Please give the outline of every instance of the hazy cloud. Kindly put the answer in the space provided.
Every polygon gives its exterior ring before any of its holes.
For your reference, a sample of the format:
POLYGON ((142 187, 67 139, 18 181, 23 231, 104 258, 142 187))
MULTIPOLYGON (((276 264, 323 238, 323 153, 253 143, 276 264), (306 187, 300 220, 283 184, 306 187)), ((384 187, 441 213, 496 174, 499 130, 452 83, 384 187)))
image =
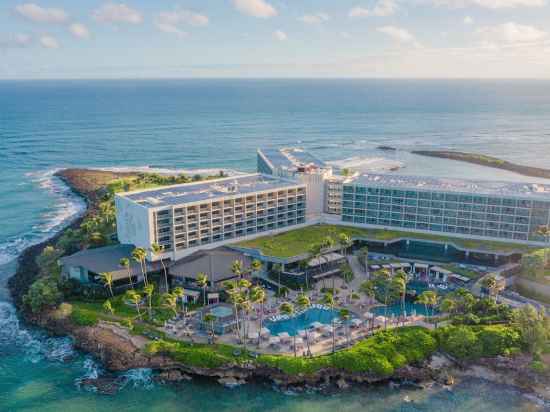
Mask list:
POLYGON ((284 31, 278 30, 273 33, 274 38, 280 41, 286 41, 288 38, 287 34, 284 31))
POLYGON ((23 33, 19 33, 6 38, 0 38, 0 49, 5 48, 23 48, 27 47, 31 45, 33 40, 31 36, 23 33))
POLYGON ((486 45, 498 46, 500 45, 523 44, 527 43, 531 44, 540 42, 549 39, 549 33, 547 32, 532 26, 518 24, 513 22, 509 22, 499 25, 482 27, 477 30, 476 33, 486 45))
POLYGON ((379 0, 373 8, 366 8, 359 6, 352 8, 349 12, 349 17, 353 18, 364 17, 384 17, 392 15, 396 13, 398 8, 397 3, 393 0, 379 0))
POLYGON ((69 26, 69 30, 74 37, 85 39, 90 37, 90 33, 88 29, 84 24, 80 23, 73 23, 69 26))
POLYGON ((98 22, 107 23, 119 23, 138 24, 142 22, 143 18, 140 12, 122 3, 106 3, 92 13, 93 18, 98 22))
POLYGON ((463 19, 464 24, 468 25, 472 25, 474 22, 473 18, 469 16, 464 17, 464 21, 463 19))
POLYGON ((330 20, 330 16, 326 13, 322 12, 318 12, 320 13, 308 14, 303 16, 299 18, 299 20, 307 24, 319 24, 327 21, 330 20))
POLYGON ((40 43, 42 47, 49 49, 57 49, 61 46, 60 45, 55 37, 48 35, 44 35, 39 38, 39 43, 40 43))
POLYGON ((420 43, 416 39, 414 35, 413 35, 407 30, 403 28, 394 26, 384 26, 377 28, 377 31, 386 35, 390 37, 396 41, 400 43, 408 44, 412 45, 416 47, 420 47, 420 43))
POLYGON ((166 33, 172 33, 182 37, 187 35, 185 27, 190 26, 199 27, 208 25, 210 19, 205 15, 183 9, 178 9, 168 12, 160 12, 155 19, 155 24, 158 29, 166 33))
POLYGON ((436 5, 442 5, 456 8, 460 8, 470 6, 477 6, 489 9, 505 9, 525 7, 542 7, 546 5, 546 0, 433 0, 436 5))
POLYGON ((26 4, 19 5, 15 7, 16 13, 25 18, 31 21, 41 23, 63 23, 67 22, 69 17, 65 10, 58 8, 44 8, 34 3, 24 3, 26 4))
POLYGON ((261 18, 268 18, 273 17, 277 15, 277 11, 272 5, 267 2, 263 0, 233 0, 233 3, 236 9, 242 13, 251 16, 261 18))

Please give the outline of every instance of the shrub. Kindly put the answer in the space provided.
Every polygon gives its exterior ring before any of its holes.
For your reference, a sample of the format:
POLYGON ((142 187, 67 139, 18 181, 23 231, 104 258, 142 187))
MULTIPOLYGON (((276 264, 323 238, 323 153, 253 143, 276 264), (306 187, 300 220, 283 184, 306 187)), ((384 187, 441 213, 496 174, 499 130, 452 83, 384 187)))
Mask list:
POLYGON ((31 285, 27 293, 23 297, 24 304, 31 308, 32 313, 36 313, 46 308, 56 307, 62 301, 63 295, 58 286, 57 282, 53 277, 47 276, 38 279, 31 285))
POLYGON ((438 330, 438 339, 442 349, 453 356, 459 359, 474 359, 480 357, 482 353, 482 347, 475 332, 469 326, 448 326, 438 330))
POLYGON ((95 326, 98 321, 98 317, 96 313, 91 311, 75 308, 72 312, 70 317, 73 323, 80 326, 95 326))
POLYGON ((500 325, 484 326, 479 332, 477 336, 482 346, 482 356, 495 356, 514 352, 514 348, 518 348, 520 345, 520 335, 516 329, 506 326, 500 325))
POLYGON ((545 365, 542 361, 538 360, 534 360, 536 361, 532 361, 530 365, 530 368, 534 371, 541 374, 545 373, 547 369, 545 365))

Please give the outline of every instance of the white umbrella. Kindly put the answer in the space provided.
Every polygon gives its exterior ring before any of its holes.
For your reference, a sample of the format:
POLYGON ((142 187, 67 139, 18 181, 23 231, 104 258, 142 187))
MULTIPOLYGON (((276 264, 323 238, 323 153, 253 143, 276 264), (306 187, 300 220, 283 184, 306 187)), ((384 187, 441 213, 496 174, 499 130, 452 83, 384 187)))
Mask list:
POLYGON ((272 336, 271 338, 270 336, 269 343, 271 345, 276 345, 280 343, 280 338, 277 336, 272 336))
POLYGON ((386 320, 387 319, 383 316, 378 316, 375 318, 375 322, 382 323, 384 323, 386 320))
POLYGON ((313 332, 309 333, 309 338, 313 341, 315 341, 319 339, 321 335, 317 332, 313 332))
POLYGON ((354 326, 358 326, 363 322, 359 319, 355 318, 351 320, 351 322, 354 326))
POLYGON ((282 332, 278 334, 278 338, 279 337, 281 341, 285 341, 289 339, 290 337, 290 335, 286 332, 282 332))
POLYGON ((297 346, 300 345, 304 344, 303 343, 303 339, 301 337, 297 336, 295 338, 295 342, 297 346))
POLYGON ((323 325, 323 324, 317 321, 315 323, 314 321, 311 325, 313 328, 318 329, 324 326, 323 325))
POLYGON ((271 333, 269 329, 265 327, 263 327, 260 332, 262 336, 269 336, 271 333))
POLYGON ((370 312, 365 312, 363 315, 365 318, 370 319, 374 318, 374 314, 370 312))
POLYGON ((297 335, 301 337, 305 337, 307 334, 308 333, 304 330, 299 330, 297 334, 297 335))

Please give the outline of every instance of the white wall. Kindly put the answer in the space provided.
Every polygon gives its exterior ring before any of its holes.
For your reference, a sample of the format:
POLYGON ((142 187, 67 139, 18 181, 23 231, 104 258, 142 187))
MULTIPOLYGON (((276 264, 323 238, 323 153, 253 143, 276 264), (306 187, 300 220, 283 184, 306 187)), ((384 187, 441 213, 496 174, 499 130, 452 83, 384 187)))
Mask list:
POLYGON ((137 247, 141 247, 147 250, 150 248, 154 238, 152 220, 152 212, 147 208, 128 200, 122 196, 116 195, 115 199, 117 226, 117 233, 120 244, 132 244, 137 247))

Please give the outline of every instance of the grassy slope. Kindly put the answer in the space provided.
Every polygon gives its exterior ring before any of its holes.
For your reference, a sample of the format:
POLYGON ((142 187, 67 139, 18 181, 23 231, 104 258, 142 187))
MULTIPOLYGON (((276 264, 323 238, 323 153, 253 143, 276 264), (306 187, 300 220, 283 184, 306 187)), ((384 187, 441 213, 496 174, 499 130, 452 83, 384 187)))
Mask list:
POLYGON ((249 248, 259 249, 264 255, 285 258, 307 253, 311 245, 320 242, 325 236, 332 236, 337 242, 339 233, 345 233, 352 237, 361 237, 373 240, 388 241, 402 237, 413 239, 438 241, 454 243, 458 246, 468 249, 476 249, 490 251, 500 251, 505 252, 516 251, 523 252, 533 248, 525 245, 504 242, 473 240, 420 233, 405 232, 393 230, 356 228, 347 226, 325 225, 315 225, 294 230, 274 236, 267 236, 238 243, 237 246, 249 248))

